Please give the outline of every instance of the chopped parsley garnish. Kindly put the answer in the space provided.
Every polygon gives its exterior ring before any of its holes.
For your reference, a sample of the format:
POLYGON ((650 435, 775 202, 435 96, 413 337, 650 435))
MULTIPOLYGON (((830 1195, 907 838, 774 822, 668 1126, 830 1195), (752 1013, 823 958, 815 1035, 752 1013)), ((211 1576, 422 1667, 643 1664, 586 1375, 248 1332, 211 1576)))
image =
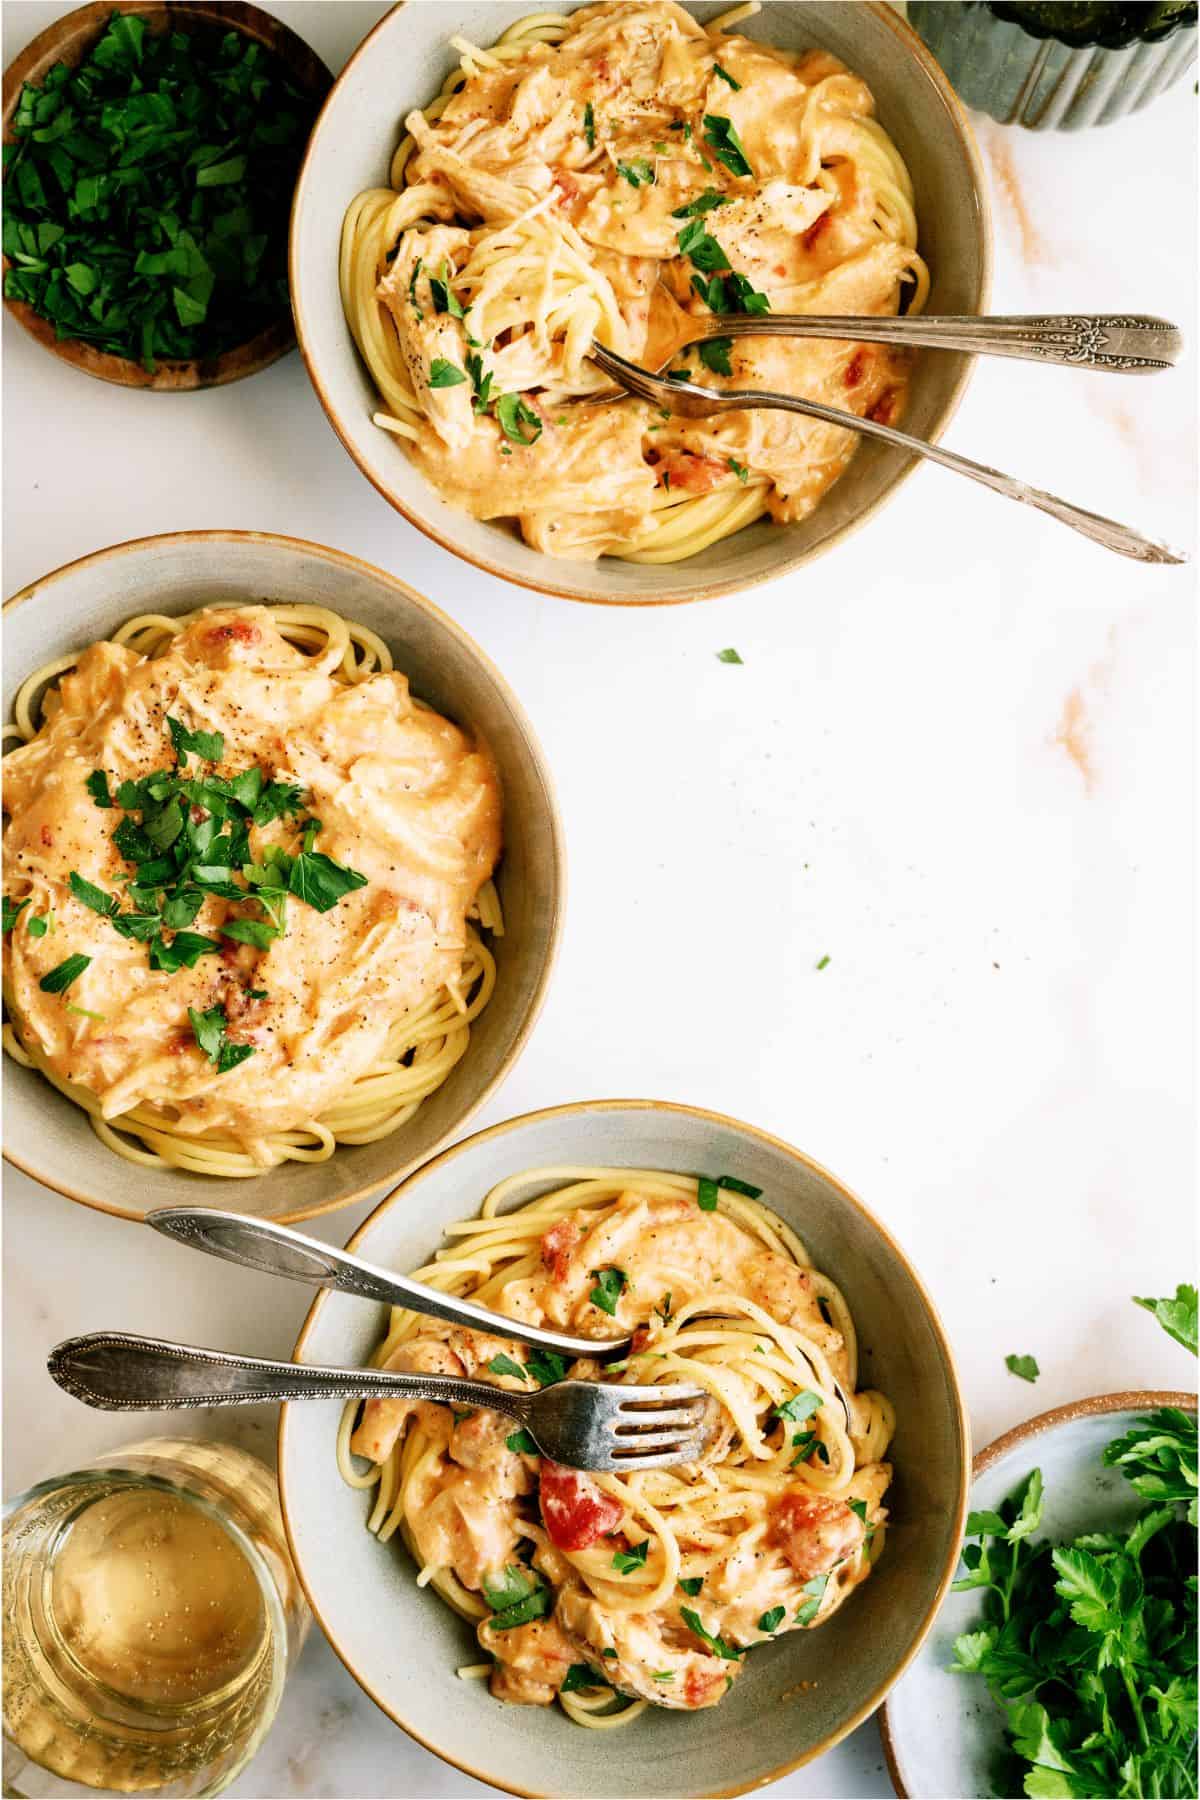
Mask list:
POLYGON ((2 931, 5 935, 12 930, 22 911, 31 903, 29 897, 15 903, 9 896, 5 895, 2 902, 2 931))
POLYGON ((876 1526, 869 1520, 867 1503, 861 1499, 855 1498, 848 1501, 849 1508, 862 1522, 866 1528, 866 1543, 875 1535, 876 1526))
POLYGON ((700 1209, 706 1211, 716 1211, 718 1196, 718 1187, 716 1182, 707 1176, 699 1176, 698 1181, 698 1188, 697 1201, 700 1209))
POLYGON ((810 1390, 804 1390, 795 1394, 773 1409, 774 1416, 798 1424, 804 1424, 823 1404, 822 1396, 810 1390))
POLYGON ((728 376, 733 374, 730 358, 732 339, 727 336, 703 341, 699 346, 700 361, 712 372, 728 376))
POLYGON ((103 808, 112 808, 113 802, 110 793, 107 774, 103 770, 97 769, 88 776, 85 785, 97 805, 103 808))
POLYGON ((829 1460, 827 1451, 814 1430, 809 1430, 793 1434, 792 1439, 793 1455, 788 1468, 794 1468, 810 1461, 814 1449, 819 1448, 823 1461, 827 1464, 829 1460))
POLYGON ((39 939, 45 936, 49 929, 49 919, 44 916, 36 916, 29 919, 27 927, 28 934, 35 939, 39 939))
POLYGON ((105 1015, 67 1002, 65 1009, 68 1013, 83 1017, 95 1022, 105 1022, 105 1015))
MULTIPOLYGON (((762 1196, 763 1189, 740 1179, 729 1175, 722 1175, 717 1178, 719 1187, 751 1199, 757 1199, 762 1196)), ((734 658, 740 663, 740 659, 734 651, 734 658)))
POLYGON ((673 1683, 675 1677, 673 1672, 669 1671, 659 1671, 653 1673, 652 1678, 657 1682, 664 1684, 673 1683))
MULTIPOLYGON (((305 795, 296 784, 269 779, 257 765, 226 778, 187 767, 189 755, 211 764, 225 756, 223 734, 191 729, 170 715, 166 724, 179 761, 175 767, 119 783, 115 802, 124 814, 113 832, 114 847, 135 868, 125 882, 128 905, 72 870, 69 878, 72 894, 127 939, 148 943, 150 968, 167 973, 194 967, 201 956, 220 951, 219 939, 188 930, 209 896, 257 906, 262 915, 229 918, 218 928, 224 937, 264 950, 283 933, 289 895, 325 913, 367 878, 311 847, 321 823, 304 815, 305 795), (260 848, 261 862, 251 862, 250 829, 294 816, 304 831, 303 848, 295 857, 273 843, 260 848)), ((112 799, 102 797, 87 783, 97 805, 111 809, 112 799)))
POLYGON ((644 1566, 647 1560, 650 1540, 648 1538, 626 1550, 619 1550, 614 1553, 611 1564, 620 1574, 627 1574, 644 1566))
POLYGON ((247 991, 247 997, 256 1000, 264 1000, 269 998, 269 992, 265 989, 252 988, 247 991))
POLYGON ((714 189, 710 188, 691 201, 673 210, 671 216, 675 218, 699 218, 715 208, 730 203, 730 197, 714 189))
POLYGON ((802 1591, 810 1597, 799 1607, 795 1616, 795 1623, 802 1626, 809 1625, 816 1617, 820 1609, 829 1578, 828 1574, 822 1574, 814 1577, 804 1583, 802 1591))
POLYGON ((483 1594, 494 1612, 489 1624, 496 1630, 507 1630, 544 1616, 550 1609, 553 1597, 550 1589, 539 1584, 530 1572, 516 1565, 508 1565, 499 1577, 483 1577, 483 1594))
POLYGON ((196 1044, 215 1066, 218 1073, 228 1072, 254 1054, 254 1047, 248 1044, 231 1042, 226 1038, 227 1020, 224 1005, 218 1005, 201 1013, 189 1007, 188 1012, 196 1044))
POLYGON ((464 383, 469 379, 463 369, 443 358, 434 358, 431 363, 428 379, 428 385, 432 390, 453 387, 464 383))
POLYGON ((704 1577, 697 1577, 681 1578, 678 1584, 682 1591, 693 1598, 700 1593, 704 1584, 704 1577))
POLYGON ((740 91, 742 84, 733 77, 718 63, 714 62, 713 73, 727 84, 733 91, 740 91))
POLYGON ((711 1634, 704 1626, 697 1613, 690 1608, 681 1608, 681 1618, 691 1631, 711 1648, 715 1654, 725 1660, 738 1660, 745 1655, 745 1651, 731 1646, 718 1635, 711 1634))
POLYGON ((1036 1382, 1040 1373, 1039 1367, 1034 1356, 1010 1354, 1005 1359, 1006 1366, 1010 1373, 1032 1384, 1036 1382))
POLYGON ((530 1353, 527 1360, 527 1372, 543 1388, 566 1379, 567 1364, 563 1357, 557 1353, 546 1350, 537 1350, 530 1353))
POLYGON ((726 460, 729 467, 743 485, 748 482, 749 468, 730 455, 726 460))
POLYGON ((1189 1284, 1179 1284, 1173 1297, 1158 1298, 1132 1297, 1135 1305, 1152 1313, 1165 1332, 1180 1345, 1196 1354, 1198 1337, 1198 1298, 1196 1286, 1189 1284))
POLYGON ((657 1306, 653 1309, 655 1314, 661 1319, 664 1326, 668 1324, 672 1315, 672 1292, 668 1291, 657 1306))
POLYGON ((501 1353, 486 1364, 490 1371, 500 1376, 506 1376, 522 1381, 527 1379, 527 1373, 521 1366, 506 1354, 501 1353))
POLYGON ((752 177, 753 170, 733 123, 730 119, 722 115, 705 115, 703 120, 704 138, 718 159, 734 175, 740 177, 752 177))
POLYGON ((70 956, 47 973, 39 982, 40 991, 52 994, 65 992, 94 960, 88 955, 78 953, 70 956))
POLYGON ((815 966, 817 971, 822 971, 831 963, 831 958, 828 954, 824 954, 818 961, 815 966))
POLYGON ((526 1429, 522 1428, 508 1435, 506 1439, 506 1447, 515 1454, 539 1454, 536 1443, 531 1434, 526 1429))
POLYGON ((208 27, 153 33, 136 13, 114 13, 98 40, 76 68, 60 62, 20 94, 13 120, 14 154, 6 162, 3 249, 10 261, 3 290, 53 324, 58 338, 83 340, 102 352, 140 362, 153 373, 158 358, 208 358, 247 341, 287 312, 286 254, 289 206, 301 155, 317 109, 317 99, 296 86, 279 58, 241 33, 208 27))
POLYGON ((627 1278, 624 1272, 616 1268, 609 1267, 604 1269, 590 1271, 598 1284, 590 1291, 588 1298, 592 1304, 611 1316, 615 1316, 620 1295, 626 1286, 627 1278))
POLYGON ((590 101, 585 104, 584 111, 584 130, 586 142, 589 150, 594 149, 596 140, 594 109, 590 101))
MULTIPOLYGON (((721 245, 706 229, 700 218, 693 218, 677 235, 679 254, 689 256, 697 268, 706 272, 729 270, 731 266, 721 245)), ((714 306, 711 310, 723 310, 714 306)))
POLYGON ((419 318, 423 319, 424 315, 417 298, 416 289, 417 281, 423 266, 423 259, 418 256, 411 272, 408 293, 409 301, 419 318))
POLYGON ((644 185, 651 185, 655 183, 655 172, 649 161, 643 158, 627 163, 617 162, 617 173, 634 188, 644 185))
POLYGON ((471 380, 474 394, 474 411, 478 414, 485 413, 492 400, 491 390, 494 377, 490 370, 485 375, 481 356, 468 353, 465 359, 466 368, 471 380))
POLYGON ((602 1655, 606 1658, 616 1659, 618 1654, 615 1648, 611 1647, 605 1647, 602 1651, 602 1655))
POLYGON ((767 1634, 774 1633, 785 1617, 786 1609, 783 1605, 777 1605, 762 1614, 758 1621, 758 1629, 767 1634))
POLYGON ((543 425, 539 415, 519 394, 509 393, 497 398, 495 409, 497 419, 506 437, 524 447, 531 445, 542 435, 543 425))
POLYGON ((465 311, 450 287, 451 271, 449 262, 443 263, 441 277, 429 276, 429 284, 436 314, 445 314, 461 319, 465 317, 465 311))
POLYGON ((594 1688, 605 1688, 611 1685, 602 1674, 585 1663, 570 1664, 559 1691, 563 1693, 594 1688))

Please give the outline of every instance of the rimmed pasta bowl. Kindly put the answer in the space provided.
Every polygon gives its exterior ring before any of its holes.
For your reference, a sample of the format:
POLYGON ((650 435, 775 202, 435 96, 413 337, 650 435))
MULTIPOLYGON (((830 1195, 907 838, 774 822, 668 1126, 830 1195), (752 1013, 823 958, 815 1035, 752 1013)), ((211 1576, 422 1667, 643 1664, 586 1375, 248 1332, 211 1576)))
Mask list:
MULTIPOLYGON (((458 61, 449 34, 483 47, 493 45, 527 10, 520 0, 474 0, 455 13, 452 27, 437 8, 398 4, 350 59, 317 121, 297 186, 291 230, 290 277, 300 348, 319 399, 349 454, 388 502, 428 536, 479 568, 539 591, 581 600, 631 604, 684 602, 738 591, 775 578, 836 544, 889 500, 914 465, 903 453, 861 442, 848 467, 805 519, 778 527, 755 506, 754 488, 697 496, 694 504, 719 502, 753 521, 679 561, 658 560, 668 537, 681 535, 674 512, 657 544, 647 539, 643 561, 608 554, 591 563, 533 549, 509 520, 475 518, 443 497, 392 434, 372 421, 388 409, 361 356, 339 292, 339 255, 351 254, 342 224, 357 195, 387 185, 405 117, 432 102, 458 61)), ((854 6, 777 0, 735 29, 791 52, 823 47, 865 80, 876 98, 878 115, 910 174, 921 254, 930 269, 928 311, 969 314, 986 311, 990 285, 990 243, 985 180, 969 126, 946 80, 915 35, 889 6, 869 0, 854 6)), ((938 352, 917 358, 903 420, 906 431, 936 440, 955 410, 968 376, 971 359, 938 352)), ((703 24, 729 8, 700 0, 689 9, 703 24)), ((716 528, 707 514, 684 534, 689 545, 716 528)))
MULTIPOLYGON (((93 1123, 94 1096, 57 1091, 35 1056, 25 1055, 10 1020, 5 1029, 6 1158, 44 1184, 84 1204, 135 1220, 159 1205, 212 1204, 280 1220, 298 1220, 365 1198, 417 1166, 457 1131, 506 1074, 527 1041, 547 989, 561 925, 564 873, 562 840, 551 779, 525 713, 497 670, 462 629, 403 581, 344 553, 297 539, 251 532, 215 530, 179 533, 117 545, 59 569, 15 595, 5 606, 4 719, 22 738, 38 720, 43 693, 89 644, 116 636, 135 618, 150 616, 129 646, 149 656, 182 615, 213 606, 271 605, 296 646, 312 650, 333 625, 349 670, 365 654, 376 667, 391 662, 409 677, 412 695, 487 746, 501 787, 503 849, 491 896, 469 928, 458 995, 447 1008, 437 995, 413 1035, 415 1049, 396 1052, 394 1074, 373 1063, 368 1084, 337 1095, 328 1119, 269 1140, 284 1159, 262 1168, 224 1144, 191 1140, 136 1108, 129 1118, 143 1129, 122 1129, 120 1118, 93 1123)), ((234 1067, 220 1079, 238 1081, 234 1067)))
MULTIPOLYGON (((400 1526, 385 1543, 366 1528, 374 1512, 395 1510, 396 1494, 349 1484, 342 1475, 345 1428, 339 1404, 307 1403, 283 1408, 278 1436, 281 1495, 292 1552, 313 1608, 336 1653, 370 1696, 406 1732, 460 1770, 514 1793, 571 1797, 718 1795, 747 1792, 822 1754, 870 1714, 915 1654, 945 1594, 957 1555, 969 1473, 968 1427, 950 1348, 921 1281, 889 1233, 838 1180, 805 1155, 752 1126, 709 1112, 656 1101, 590 1101, 526 1115, 477 1134, 435 1158, 387 1197, 348 1246, 376 1264, 416 1270, 439 1248, 439 1232, 477 1214, 486 1194, 504 1182, 496 1213, 519 1229, 521 1208, 595 1173, 620 1186, 620 1171, 660 1171, 669 1186, 692 1189, 695 1170, 728 1171, 802 1241, 814 1269, 835 1285, 857 1329, 861 1356, 856 1390, 881 1389, 895 1408, 886 1540, 869 1576, 815 1632, 794 1630, 751 1648, 739 1679, 717 1705, 693 1711, 648 1707, 621 1729, 580 1729, 575 1709, 497 1703, 483 1681, 456 1676, 481 1662, 474 1629, 445 1603, 437 1575, 421 1588, 400 1526), (421 1644, 421 1657, 395 1655, 395 1644, 421 1644)), ((354 1363, 370 1359, 389 1325, 381 1309, 345 1296, 323 1293, 311 1310, 294 1352, 297 1362, 354 1363)), ((729 1221, 748 1202, 722 1187, 717 1210, 729 1221)))

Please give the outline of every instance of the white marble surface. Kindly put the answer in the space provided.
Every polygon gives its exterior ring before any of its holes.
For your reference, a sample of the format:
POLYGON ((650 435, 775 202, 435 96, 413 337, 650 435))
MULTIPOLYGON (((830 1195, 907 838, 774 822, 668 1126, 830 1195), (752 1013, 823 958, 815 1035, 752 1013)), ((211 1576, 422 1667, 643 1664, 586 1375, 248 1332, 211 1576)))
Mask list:
MULTIPOLYGON (((894 1227, 928 1280, 956 1344, 979 1445, 1027 1414, 1091 1391, 1189 1382, 1194 1368, 1126 1297, 1171 1289, 1192 1264, 1191 1024, 1193 573, 1136 567, 941 471, 922 469, 874 526, 804 572, 746 597, 640 614, 537 597, 478 575, 413 532, 366 484, 338 447, 295 354, 249 383, 200 396, 144 396, 88 382, 47 358, 5 319, 5 592, 76 556, 129 537, 186 527, 262 527, 330 542, 400 573, 453 612, 501 664, 527 705, 557 774, 569 841, 571 892, 565 947, 544 1017, 519 1067, 478 1123, 585 1096, 647 1095, 709 1105, 767 1126, 830 1164, 894 1227), (1036 1353, 1044 1373, 1033 1390, 1004 1370, 1007 1351, 1036 1353), (715 660, 734 644, 744 667, 715 660)), ((4 1482, 7 1494, 134 1434, 60 1395, 43 1372, 47 1349, 65 1334, 114 1325, 272 1355, 290 1351, 305 1292, 192 1262, 142 1229, 93 1214, 9 1172, 5 1192, 4 1482)), ((1070 139, 980 129, 996 200, 996 311, 1139 308, 1195 328, 1194 105, 1190 79, 1141 117, 1070 139)), ((1193 548, 1195 361, 1173 376, 1130 382, 1004 363, 979 366, 948 443, 1193 548)), ((485 1792, 407 1741, 312 1639, 264 1752, 233 1791, 243 1796, 408 1797, 485 1792)), ((789 1796, 881 1796, 889 1792, 875 1729, 873 1725, 772 1791, 789 1796)), ((373 0, 275 3, 335 68, 384 9, 373 0)), ((7 0, 4 59, 66 7, 53 0, 7 0)), ((270 1455, 273 1420, 240 1415, 237 1434, 270 1455)), ((315 1228, 342 1242, 361 1209, 315 1228)), ((137 1177, 114 1162, 113 1187, 137 1177)))

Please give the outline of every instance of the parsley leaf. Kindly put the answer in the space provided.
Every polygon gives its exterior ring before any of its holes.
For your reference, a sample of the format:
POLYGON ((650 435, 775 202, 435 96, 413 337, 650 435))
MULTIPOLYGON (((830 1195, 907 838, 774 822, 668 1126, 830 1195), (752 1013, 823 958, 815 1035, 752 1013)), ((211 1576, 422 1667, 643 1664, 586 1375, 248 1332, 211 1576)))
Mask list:
POLYGON ((71 871, 69 877, 69 887, 73 895, 94 912, 106 916, 118 909, 119 902, 116 896, 111 895, 83 878, 75 871, 71 871))
POLYGON ((1005 1357, 1005 1365, 1012 1374, 1030 1383, 1035 1383, 1040 1373, 1036 1359, 1032 1356, 1026 1356, 1011 1354, 1005 1357))
POLYGON ((740 91, 742 84, 733 77, 718 63, 714 62, 713 73, 735 91, 740 91))
POLYGON ((103 770, 97 769, 88 776, 85 785, 97 806, 109 810, 114 804, 110 793, 107 774, 103 770))
POLYGON ((675 218, 697 218, 720 206, 730 204, 730 196, 710 188, 691 201, 673 210, 671 216, 675 218))
POLYGON ((511 1377, 524 1382, 527 1378, 526 1372, 521 1366, 506 1354, 501 1353, 486 1364, 490 1371, 498 1375, 511 1377))
POLYGON ((586 142, 589 150, 594 149, 596 140, 594 112, 592 104, 589 100, 584 106, 584 130, 586 142))
POLYGON ((648 1538, 637 1544, 632 1546, 627 1550, 619 1550, 614 1553, 611 1564, 620 1574, 627 1574, 646 1565, 650 1541, 648 1538))
POLYGON ((495 408, 496 416, 506 437, 524 447, 532 444, 542 435, 543 425, 539 415, 519 394, 509 393, 498 397, 495 408))
POLYGON ((588 1296, 591 1303, 611 1316, 615 1316, 619 1298, 626 1285, 627 1277, 623 1271, 611 1267, 591 1272, 597 1283, 588 1296))
POLYGON ((506 1439, 506 1447, 515 1454, 525 1454, 538 1455, 539 1451, 535 1441, 529 1431, 523 1428, 508 1435, 506 1439))
POLYGON ((699 1208, 703 1211, 715 1211, 717 1207, 718 1195, 718 1184, 710 1178, 701 1175, 698 1179, 698 1188, 697 1201, 699 1208))
POLYGON ((655 183, 655 171, 647 159, 635 159, 628 163, 617 162, 617 173, 627 182, 635 188, 644 185, 651 185, 655 183))
POLYGON ((218 1073, 223 1073, 236 1066, 254 1053, 254 1046, 242 1043, 231 1043, 226 1039, 227 1019, 224 1006, 219 1004, 202 1013, 189 1006, 188 1013, 196 1043, 202 1051, 215 1065, 218 1073))
POLYGON ((11 931, 21 913, 30 903, 30 898, 25 898, 18 902, 14 902, 9 896, 5 895, 2 902, 2 931, 4 935, 11 931))
POLYGON ((550 1386, 565 1379, 567 1372, 567 1364, 563 1357, 557 1353, 546 1350, 534 1350, 527 1356, 527 1372, 542 1387, 550 1386))
POLYGON ((804 1424, 823 1404, 822 1396, 810 1390, 803 1390, 793 1395, 786 1401, 774 1407, 773 1412, 774 1416, 798 1424, 804 1424))
POLYGON ((700 360, 710 371, 728 376, 733 374, 730 358, 732 339, 728 337, 720 337, 702 341, 699 346, 700 360))
POLYGON ((428 386, 432 389, 450 388, 464 383, 469 379, 463 369, 443 358, 434 358, 431 363, 428 378, 428 386))
POLYGON ((224 755, 224 738, 222 733, 188 729, 176 718, 168 714, 166 723, 180 764, 185 763, 188 753, 194 753, 203 761, 218 763, 224 755))
POLYGON ((795 1616, 795 1624, 802 1626, 810 1625, 819 1613, 829 1578, 827 1573, 808 1579, 803 1585, 802 1591, 809 1597, 799 1607, 795 1616))
POLYGON ((711 1648, 715 1654, 725 1660, 737 1660, 744 1656, 745 1651, 731 1646, 718 1635, 711 1634, 704 1626, 697 1613, 690 1608, 681 1608, 681 1618, 691 1631, 711 1648))
POLYGON ((737 132, 731 120, 723 115, 705 115, 703 120, 704 138, 718 159, 733 175, 741 177, 752 177, 753 170, 737 132))
POLYGON ((293 862, 288 883, 289 892, 321 912, 330 911, 344 895, 367 884, 366 877, 354 869, 342 865, 320 852, 302 852, 293 862))
POLYGON ((609 1687, 611 1685, 604 1676, 585 1663, 571 1664, 558 1692, 567 1693, 574 1691, 609 1687))
POLYGON ((774 1633, 786 1615, 786 1608, 782 1605, 777 1605, 762 1614, 758 1621, 758 1629, 767 1634, 774 1633))
POLYGON ((429 276, 429 283, 436 313, 461 319, 465 317, 465 311, 450 286, 451 269, 448 262, 443 264, 442 277, 429 276))
POLYGON ((52 994, 65 992, 94 960, 88 955, 77 953, 68 957, 39 980, 39 987, 41 991, 52 994))
POLYGON ((1192 1284, 1179 1284, 1173 1297, 1157 1298, 1133 1297, 1134 1304, 1151 1312, 1168 1335, 1196 1355, 1198 1330, 1197 1311, 1197 1288, 1192 1284))
POLYGON ((704 1577, 680 1578, 678 1585, 682 1591, 692 1597, 696 1596, 704 1586, 704 1577))

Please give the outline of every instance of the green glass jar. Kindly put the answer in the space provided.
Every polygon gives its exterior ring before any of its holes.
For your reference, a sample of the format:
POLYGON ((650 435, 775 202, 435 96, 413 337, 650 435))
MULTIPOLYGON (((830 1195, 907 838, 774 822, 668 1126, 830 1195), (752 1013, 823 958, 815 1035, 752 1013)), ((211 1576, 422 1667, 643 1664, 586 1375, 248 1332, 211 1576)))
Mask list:
POLYGON ((1033 129, 1077 129, 1110 122, 1144 106, 1193 68, 1197 52, 1196 0, 1160 0, 1153 4, 1136 4, 1131 0, 1076 0, 1071 4, 986 3, 982 0, 909 0, 907 18, 938 60, 963 102, 1004 124, 1017 123, 1033 129))

